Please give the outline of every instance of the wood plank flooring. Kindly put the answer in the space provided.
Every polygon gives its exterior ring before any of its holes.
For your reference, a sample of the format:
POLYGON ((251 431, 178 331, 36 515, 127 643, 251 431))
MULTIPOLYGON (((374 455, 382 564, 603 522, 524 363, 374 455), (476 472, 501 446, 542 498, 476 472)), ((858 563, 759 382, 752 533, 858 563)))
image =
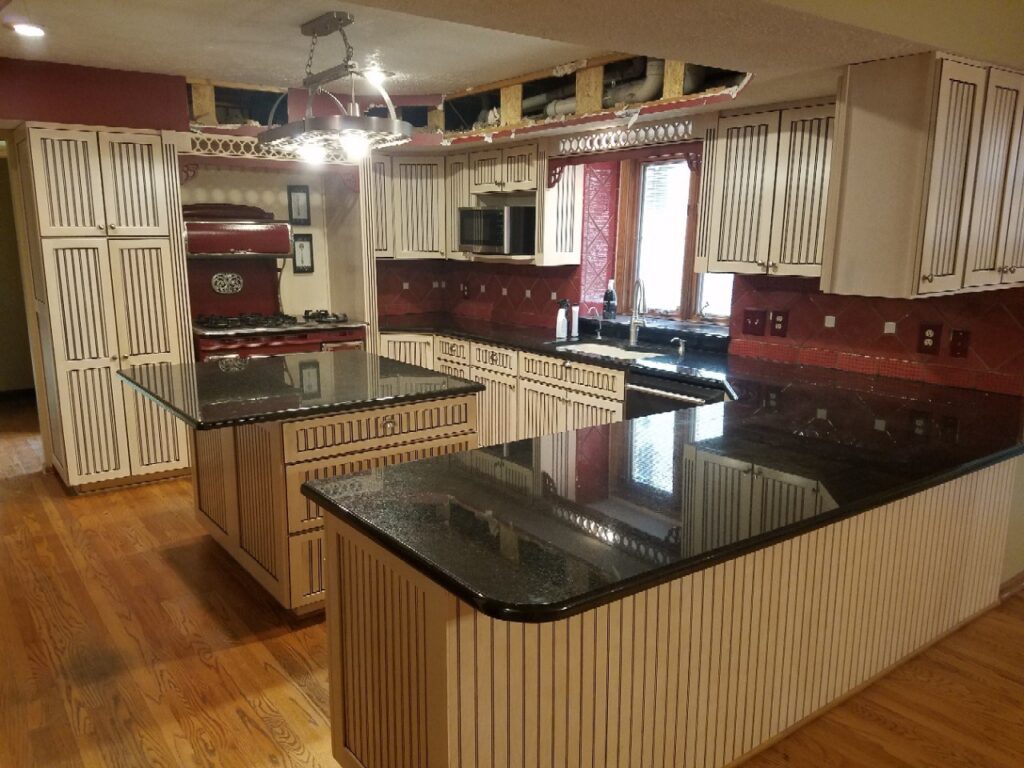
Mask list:
MULTIPOLYGON (((281 610, 201 530, 192 517, 191 484, 181 480, 86 496, 68 497, 52 474, 43 474, 38 430, 32 405, 0 402, 0 768, 47 766, 240 766, 336 766, 329 752, 325 630, 319 618, 297 620, 281 610)), ((1020 594, 746 764, 747 768, 1013 767, 1024 766, 1024 594, 1020 594)))

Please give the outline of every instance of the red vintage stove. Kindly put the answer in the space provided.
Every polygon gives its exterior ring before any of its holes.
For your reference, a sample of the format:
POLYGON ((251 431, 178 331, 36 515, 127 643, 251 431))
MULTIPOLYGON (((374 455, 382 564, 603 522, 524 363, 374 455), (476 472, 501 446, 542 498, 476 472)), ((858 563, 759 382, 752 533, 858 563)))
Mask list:
POLYGON ((196 354, 198 360, 232 357, 247 357, 348 348, 364 348, 365 325, 348 321, 347 317, 322 310, 306 310, 301 317, 284 314, 280 311, 279 270, 278 261, 292 256, 292 238, 289 224, 272 220, 272 215, 257 208, 227 205, 184 206, 189 258, 189 286, 196 354))

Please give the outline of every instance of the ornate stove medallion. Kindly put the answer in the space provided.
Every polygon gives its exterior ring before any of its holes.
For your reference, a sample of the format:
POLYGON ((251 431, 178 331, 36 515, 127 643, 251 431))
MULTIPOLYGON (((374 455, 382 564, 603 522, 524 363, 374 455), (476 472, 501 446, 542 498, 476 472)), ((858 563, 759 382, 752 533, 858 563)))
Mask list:
POLYGON ((213 275, 211 279, 211 286, 215 293, 226 295, 240 293, 243 287, 244 282, 241 274, 230 272, 220 272, 213 275))

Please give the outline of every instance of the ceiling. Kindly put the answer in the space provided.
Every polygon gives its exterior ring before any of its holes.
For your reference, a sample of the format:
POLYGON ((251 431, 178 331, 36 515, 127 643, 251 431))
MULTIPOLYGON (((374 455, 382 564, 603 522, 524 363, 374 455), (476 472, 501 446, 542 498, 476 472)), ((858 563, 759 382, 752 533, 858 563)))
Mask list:
MULTIPOLYGON (((473 28, 464 25, 329 0, 75 0, 14 0, 8 4, 0 0, 0 16, 6 24, 23 18, 46 28, 47 36, 37 40, 21 38, 0 27, 0 56, 169 74, 256 85, 297 86, 302 77, 310 42, 298 32, 301 23, 332 9, 352 12, 356 22, 347 30, 358 60, 364 64, 373 56, 397 75, 387 88, 394 94, 437 94, 568 62, 600 51, 591 48, 502 31, 473 28)), ((339 35, 319 41, 313 69, 323 70, 344 60, 344 47, 339 35)))
MULTIPOLYGON (((164 73, 229 82, 276 86, 297 85, 305 63, 309 41, 298 33, 298 24, 331 9, 349 10, 357 18, 350 35, 359 61, 375 58, 398 75, 388 88, 395 94, 437 94, 545 68, 602 52, 621 50, 753 72, 756 77, 741 99, 796 98, 833 87, 839 68, 848 63, 935 48, 1024 68, 1024 1, 973 0, 966 15, 961 0, 741 0, 545 0, 507 2, 452 0, 362 0, 361 6, 337 0, 89 0, 0 0, 0 17, 5 21, 28 19, 47 28, 46 38, 28 41, 0 28, 0 56, 164 73)), ((322 69, 341 61, 343 50, 337 35, 321 42, 313 68, 322 69)))

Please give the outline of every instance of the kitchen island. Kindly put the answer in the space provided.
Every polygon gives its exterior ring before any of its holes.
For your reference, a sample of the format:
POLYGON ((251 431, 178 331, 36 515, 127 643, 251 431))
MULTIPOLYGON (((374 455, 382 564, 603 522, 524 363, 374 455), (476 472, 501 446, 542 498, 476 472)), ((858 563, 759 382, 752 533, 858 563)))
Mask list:
MULTIPOLYGON (((481 385, 360 351, 347 350, 246 358, 233 357, 172 366, 136 366, 119 373, 125 381, 185 422, 191 428, 196 516, 213 538, 286 608, 305 613, 323 607, 323 523, 320 510, 301 495, 300 486, 309 479, 344 476, 387 465, 476 447, 476 395, 481 385)), ((347 480, 353 492, 373 490, 373 481, 361 475, 347 480)))
POLYGON ((988 608, 997 599, 1014 474, 1022 450, 1020 399, 914 384, 915 399, 892 384, 888 393, 813 383, 736 382, 740 400, 549 436, 369 472, 375 492, 357 495, 346 483, 324 479, 303 485, 303 493, 326 511, 332 737, 335 756, 345 768, 365 766, 723 766, 756 751, 988 608))

